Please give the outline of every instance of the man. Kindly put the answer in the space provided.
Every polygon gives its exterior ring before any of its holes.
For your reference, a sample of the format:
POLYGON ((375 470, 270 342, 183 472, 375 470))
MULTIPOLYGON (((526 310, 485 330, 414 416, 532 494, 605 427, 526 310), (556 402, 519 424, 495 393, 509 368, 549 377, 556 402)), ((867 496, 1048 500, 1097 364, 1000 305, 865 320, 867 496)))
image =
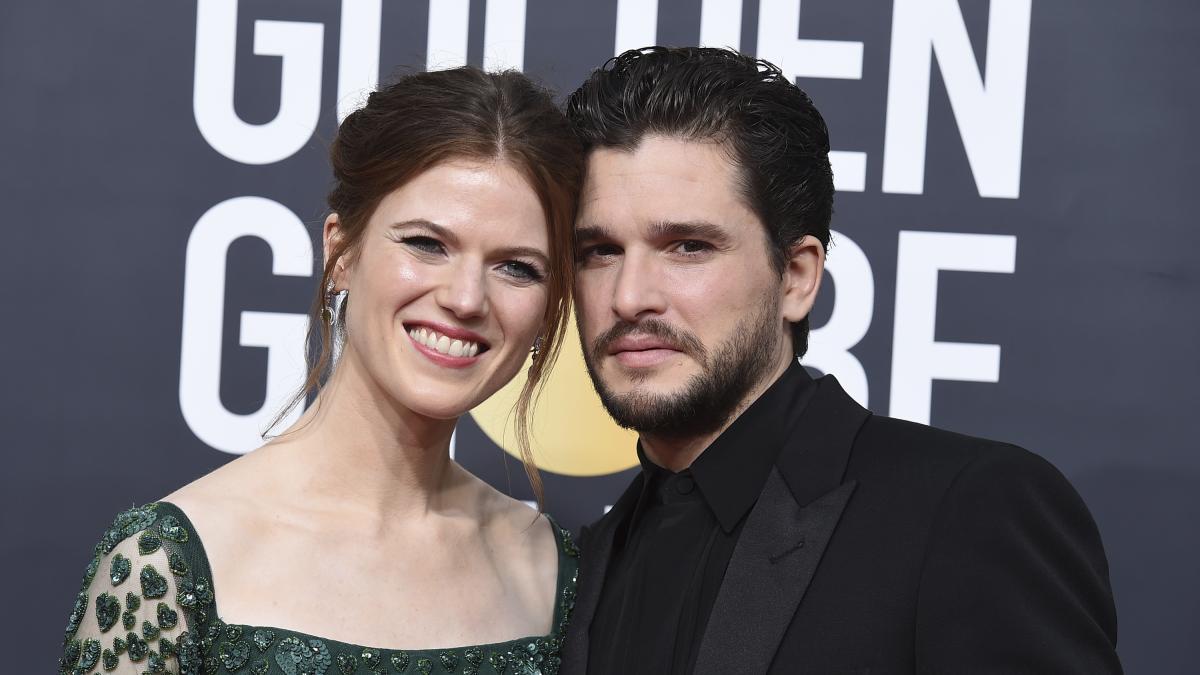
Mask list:
POLYGON ((584 531, 580 586, 564 653, 563 673, 949 673, 1114 673, 1122 670, 1115 652, 1115 614, 1100 537, 1086 507, 1065 479, 1047 462, 1019 448, 873 415, 855 403, 829 374, 814 381, 796 361, 806 348, 809 312, 818 293, 830 232, 833 190, 826 125, 808 97, 773 66, 727 50, 653 48, 627 52, 600 69, 568 100, 568 114, 589 155, 578 221, 577 313, 588 368, 603 403, 619 424, 637 430, 642 471, 606 516, 584 531))

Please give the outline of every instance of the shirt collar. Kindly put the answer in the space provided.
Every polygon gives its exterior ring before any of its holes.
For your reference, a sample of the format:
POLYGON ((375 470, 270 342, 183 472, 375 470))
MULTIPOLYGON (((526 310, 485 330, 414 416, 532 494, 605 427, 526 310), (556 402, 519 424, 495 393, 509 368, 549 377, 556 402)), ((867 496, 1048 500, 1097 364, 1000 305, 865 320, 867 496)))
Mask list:
MULTIPOLYGON (((727 534, 731 532, 755 503, 795 420, 799 417, 815 388, 813 380, 798 362, 793 362, 775 382, 757 399, 716 439, 701 454, 688 469, 705 501, 727 534)), ((654 464, 646 456, 639 441, 637 451, 643 470, 643 493, 638 505, 642 507, 651 490, 670 472, 654 464)))

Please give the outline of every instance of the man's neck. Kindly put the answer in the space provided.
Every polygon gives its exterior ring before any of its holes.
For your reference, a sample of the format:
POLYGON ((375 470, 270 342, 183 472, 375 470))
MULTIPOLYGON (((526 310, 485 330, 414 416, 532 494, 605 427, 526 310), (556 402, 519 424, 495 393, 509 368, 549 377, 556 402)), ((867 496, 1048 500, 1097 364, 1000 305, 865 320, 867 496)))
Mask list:
POLYGON ((792 363, 790 359, 784 361, 766 377, 762 378, 739 404, 719 428, 708 433, 689 436, 642 433, 639 437, 642 448, 648 459, 658 466, 673 472, 678 472, 691 466, 712 443, 718 438, 756 401, 777 381, 792 363))

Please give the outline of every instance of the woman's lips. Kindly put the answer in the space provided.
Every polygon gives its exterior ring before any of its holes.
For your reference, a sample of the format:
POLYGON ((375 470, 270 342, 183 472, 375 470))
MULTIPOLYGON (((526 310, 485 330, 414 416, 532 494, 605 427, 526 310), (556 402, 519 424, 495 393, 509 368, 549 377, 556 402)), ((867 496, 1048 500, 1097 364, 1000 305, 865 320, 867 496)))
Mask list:
POLYGON ((470 331, 435 324, 419 323, 405 324, 410 339, 418 351, 438 365, 457 368, 466 367, 478 361, 481 354, 487 351, 489 345, 476 334, 470 331))

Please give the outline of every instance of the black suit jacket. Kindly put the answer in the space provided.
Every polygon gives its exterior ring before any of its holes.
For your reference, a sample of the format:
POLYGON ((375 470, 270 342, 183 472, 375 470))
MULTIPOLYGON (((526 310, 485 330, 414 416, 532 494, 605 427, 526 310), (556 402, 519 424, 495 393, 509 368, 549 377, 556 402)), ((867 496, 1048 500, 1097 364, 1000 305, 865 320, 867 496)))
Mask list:
MULTIPOLYGON (((873 415, 852 400, 831 375, 824 377, 784 446, 735 547, 700 646, 696 673, 928 674, 1025 673, 1121 673, 1116 651, 1116 616, 1098 529, 1077 493, 1051 464, 1020 448, 873 415)), ((640 490, 640 475, 605 517, 583 531, 579 591, 563 650, 563 675, 585 674, 589 649, 622 649, 621 645, 589 644, 588 632, 604 580, 616 526, 632 510, 640 490)))

